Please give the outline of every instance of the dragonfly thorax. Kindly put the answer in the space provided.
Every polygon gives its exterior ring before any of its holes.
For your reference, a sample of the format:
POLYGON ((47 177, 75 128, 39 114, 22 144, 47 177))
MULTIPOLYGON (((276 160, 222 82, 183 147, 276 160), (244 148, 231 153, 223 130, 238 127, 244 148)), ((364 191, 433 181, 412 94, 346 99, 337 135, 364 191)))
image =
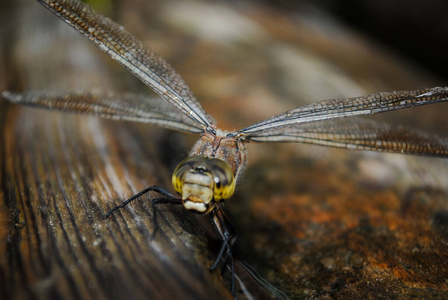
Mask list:
POLYGON ((211 211, 220 202, 232 196, 235 188, 235 179, 230 167, 226 162, 220 159, 197 155, 193 155, 185 159, 178 165, 173 173, 172 179, 173 187, 182 197, 183 204, 185 208, 196 213, 205 214, 211 211))

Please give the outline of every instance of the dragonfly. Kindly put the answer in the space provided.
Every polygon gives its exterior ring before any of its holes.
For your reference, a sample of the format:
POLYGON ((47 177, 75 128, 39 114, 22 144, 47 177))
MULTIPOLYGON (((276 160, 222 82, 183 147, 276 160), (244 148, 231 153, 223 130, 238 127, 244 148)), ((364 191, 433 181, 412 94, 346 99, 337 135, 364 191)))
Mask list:
POLYGON ((416 90, 386 92, 353 98, 324 100, 284 112, 237 131, 229 132, 219 129, 195 97, 188 86, 176 70, 163 58, 148 48, 144 44, 118 24, 90 8, 87 4, 77 0, 37 0, 45 7, 95 44, 110 57, 118 62, 156 93, 158 97, 95 91, 58 93, 31 91, 22 93, 6 91, 2 93, 3 98, 15 103, 68 112, 88 114, 110 119, 146 123, 182 132, 201 135, 188 156, 176 167, 172 176, 172 182, 176 195, 157 186, 150 186, 108 212, 106 217, 152 190, 162 197, 152 199, 154 214, 154 235, 157 229, 156 206, 161 203, 183 205, 188 211, 198 214, 209 215, 222 243, 218 256, 210 269, 214 270, 221 261, 231 272, 231 292, 235 297, 235 285, 232 246, 235 239, 235 232, 221 205, 233 195, 247 162, 246 143, 277 142, 304 143, 342 148, 441 157, 448 157, 448 140, 402 128, 397 128, 357 116, 373 114, 448 101, 448 87, 438 87, 416 90))

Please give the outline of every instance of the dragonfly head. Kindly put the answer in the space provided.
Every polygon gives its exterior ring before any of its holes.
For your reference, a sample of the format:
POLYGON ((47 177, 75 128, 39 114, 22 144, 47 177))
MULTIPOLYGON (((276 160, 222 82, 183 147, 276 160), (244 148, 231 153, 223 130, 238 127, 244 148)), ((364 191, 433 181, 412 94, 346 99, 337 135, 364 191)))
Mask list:
POLYGON ((232 196, 235 188, 235 179, 230 167, 226 162, 220 159, 196 155, 185 159, 178 165, 173 173, 172 179, 173 187, 182 197, 184 207, 193 212, 201 214, 207 214, 222 201, 232 196))

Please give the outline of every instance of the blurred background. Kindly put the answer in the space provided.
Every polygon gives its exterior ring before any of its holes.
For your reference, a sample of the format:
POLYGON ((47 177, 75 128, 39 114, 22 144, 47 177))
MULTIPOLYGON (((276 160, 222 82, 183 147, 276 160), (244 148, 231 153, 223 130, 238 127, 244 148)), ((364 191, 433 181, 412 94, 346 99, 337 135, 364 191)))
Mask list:
POLYGON ((327 12, 343 23, 380 44, 407 60, 412 61, 436 74, 446 81, 447 74, 445 67, 445 55, 448 45, 446 37, 448 26, 444 13, 447 8, 447 3, 441 0, 427 1, 419 0, 411 2, 407 1, 381 2, 365 0, 355 2, 349 1, 275 1, 271 4, 288 9, 299 9, 306 5, 314 6, 327 12))

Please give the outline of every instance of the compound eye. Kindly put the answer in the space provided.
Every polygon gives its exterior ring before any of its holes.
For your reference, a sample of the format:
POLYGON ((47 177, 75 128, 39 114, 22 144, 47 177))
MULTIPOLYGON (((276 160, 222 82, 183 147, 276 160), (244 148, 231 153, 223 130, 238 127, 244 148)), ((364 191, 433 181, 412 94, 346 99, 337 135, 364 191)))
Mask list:
POLYGON ((173 173, 172 182, 174 188, 178 194, 182 195, 185 178, 187 173, 194 172, 206 174, 209 174, 213 180, 213 198, 215 202, 229 198, 233 195, 235 188, 235 179, 232 171, 229 165, 223 160, 216 158, 211 158, 203 156, 192 156, 183 160, 176 168, 173 173))
POLYGON ((177 193, 181 195, 182 194, 182 190, 185 179, 186 174, 192 170, 193 170, 203 165, 204 161, 207 159, 205 156, 190 156, 180 162, 174 171, 172 177, 172 184, 177 193))
POLYGON ((206 167, 211 174, 214 182, 214 200, 217 202, 229 198, 233 195, 235 188, 235 181, 233 173, 230 167, 227 163, 220 159, 214 158, 209 158, 206 162, 206 167))

